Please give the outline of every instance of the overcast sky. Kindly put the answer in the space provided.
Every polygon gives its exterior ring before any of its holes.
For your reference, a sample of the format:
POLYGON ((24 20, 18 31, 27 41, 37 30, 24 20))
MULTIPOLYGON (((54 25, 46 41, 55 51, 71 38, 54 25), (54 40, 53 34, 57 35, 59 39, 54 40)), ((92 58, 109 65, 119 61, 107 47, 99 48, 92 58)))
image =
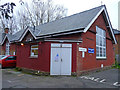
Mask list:
MULTIPOLYGON (((73 14, 78 13, 89 9, 102 5, 100 4, 104 5, 105 4, 107 8, 108 13, 112 24, 113 28, 118 29, 118 3, 120 0, 53 0, 56 4, 60 4, 67 8, 68 10, 68 15, 67 13, 68 16, 73 14)), ((19 0, 9 0, 9 2, 11 1, 16 3, 17 7, 16 5, 16 10, 19 2, 19 0)), ((2 3, 8 2, 8 0, 0 0, 0 1, 4 2, 2 3)), ((31 1, 29 0, 22 0, 25 1, 31 1)), ((0 4, 2 4, 1 2, 0 4)))

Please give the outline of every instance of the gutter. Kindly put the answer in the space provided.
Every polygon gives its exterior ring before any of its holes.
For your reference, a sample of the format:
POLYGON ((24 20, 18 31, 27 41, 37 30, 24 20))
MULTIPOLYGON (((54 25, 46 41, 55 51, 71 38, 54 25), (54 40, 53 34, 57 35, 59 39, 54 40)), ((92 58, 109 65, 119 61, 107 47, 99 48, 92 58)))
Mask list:
POLYGON ((78 33, 83 33, 84 29, 85 28, 80 28, 82 29, 79 29, 71 31, 63 32, 59 33, 55 33, 46 35, 36 36, 38 38, 36 39, 45 38, 57 36, 66 35, 78 33))

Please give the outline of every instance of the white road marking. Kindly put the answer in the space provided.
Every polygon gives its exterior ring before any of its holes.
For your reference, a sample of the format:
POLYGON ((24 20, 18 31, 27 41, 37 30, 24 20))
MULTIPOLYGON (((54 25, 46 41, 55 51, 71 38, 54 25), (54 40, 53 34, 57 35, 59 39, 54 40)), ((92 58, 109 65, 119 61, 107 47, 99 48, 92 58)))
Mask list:
POLYGON ((79 78, 84 78, 86 76, 82 76, 79 78))
POLYGON ((89 77, 90 80, 94 80, 96 78, 92 77, 89 77))
POLYGON ((117 82, 116 82, 112 85, 116 86, 120 86, 120 84, 117 82))
MULTIPOLYGON (((106 79, 102 79, 93 77, 86 76, 82 76, 79 78, 81 78, 93 81, 103 83, 107 83, 106 79)), ((118 84, 118 82, 113 83, 115 84, 110 84, 116 86, 120 86, 120 84, 118 84)))
POLYGON ((10 84, 12 81, 8 80, 7 80, 10 84))
POLYGON ((98 78, 94 79, 94 81, 99 82, 99 79, 101 78, 98 78))
POLYGON ((104 83, 105 83, 106 79, 104 79, 99 82, 104 83))
MULTIPOLYGON (((106 79, 102 79, 93 77, 86 76, 82 76, 79 78, 81 78, 93 81, 103 83, 107 83, 106 79)), ((119 86, 120 86, 120 84, 118 82, 116 82, 110 85, 119 86)))

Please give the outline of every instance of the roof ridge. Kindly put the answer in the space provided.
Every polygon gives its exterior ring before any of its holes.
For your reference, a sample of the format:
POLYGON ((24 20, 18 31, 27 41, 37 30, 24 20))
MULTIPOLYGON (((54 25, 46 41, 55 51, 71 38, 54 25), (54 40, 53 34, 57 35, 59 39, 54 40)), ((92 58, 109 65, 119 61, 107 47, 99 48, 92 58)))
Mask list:
MULTIPOLYGON (((93 11, 94 12, 98 11, 96 12, 98 12, 104 7, 106 6, 104 5, 102 5, 88 10, 86 10, 82 12, 77 13, 69 16, 64 17, 60 19, 56 20, 46 23, 36 26, 36 28, 40 28, 39 29, 44 27, 44 28, 49 26, 50 25, 54 24, 52 25, 56 24, 60 23, 59 24, 62 23, 63 25, 63 20, 64 22, 67 21, 69 22, 69 26, 70 25, 73 23, 68 21, 71 20, 71 22, 73 18, 75 18, 82 16, 80 15, 85 16, 83 15, 87 16, 85 15, 89 16, 88 15, 87 13, 91 13, 92 11, 93 14, 94 15, 93 11)), ((82 28, 85 27, 85 23, 84 22, 82 27, 82 24, 80 27, 79 25, 79 29, 81 26, 82 28)), ((40 33, 41 32, 37 33, 37 36, 41 35, 40 34, 40 33)), ((88 21, 93 17, 93 16, 90 16, 89 20, 88 21)), ((67 27, 65 25, 65 27, 64 31, 65 29, 68 30, 65 28, 69 28, 67 27)), ((82 19, 83 21, 82 17, 80 18, 82 22, 82 19)), ((70 30, 72 27, 70 27, 69 29, 70 30)), ((75 19, 72 21, 74 22, 75 19)), ((75 25, 74 28, 76 27, 75 25)), ((76 20, 77 20, 78 19, 76 19, 76 20)), ((86 23, 87 23, 87 22, 86 21, 86 23)), ((77 25, 77 27, 78 27, 78 26, 77 25)), ((56 32, 56 31, 55 30, 55 32, 56 32)), ((58 25, 58 26, 59 26, 59 25, 58 25)), ((60 25, 60 26, 61 26, 61 25, 60 25)))
MULTIPOLYGON (((68 16, 58 19, 54 20, 50 22, 38 25, 39 26, 47 24, 58 21, 59 20, 60 20, 74 16, 82 13, 90 11, 94 9, 100 8, 101 7, 105 7, 105 5, 100 5, 102 6, 98 6, 87 10, 81 11, 83 12, 76 13, 72 15, 68 16)), ((36 25, 36 27, 37 27, 37 26, 36 25)))

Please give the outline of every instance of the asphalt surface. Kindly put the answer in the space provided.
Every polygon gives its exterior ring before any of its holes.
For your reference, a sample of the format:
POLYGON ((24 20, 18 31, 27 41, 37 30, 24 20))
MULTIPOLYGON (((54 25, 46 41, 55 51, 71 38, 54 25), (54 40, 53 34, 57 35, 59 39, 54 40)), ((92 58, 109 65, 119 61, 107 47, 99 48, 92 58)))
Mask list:
POLYGON ((95 73, 89 75, 76 77, 70 76, 40 76, 25 74, 21 72, 17 72, 12 69, 2 69, 2 88, 118 88, 120 86, 118 82, 119 78, 118 80, 118 70, 116 69, 111 69, 95 73))

